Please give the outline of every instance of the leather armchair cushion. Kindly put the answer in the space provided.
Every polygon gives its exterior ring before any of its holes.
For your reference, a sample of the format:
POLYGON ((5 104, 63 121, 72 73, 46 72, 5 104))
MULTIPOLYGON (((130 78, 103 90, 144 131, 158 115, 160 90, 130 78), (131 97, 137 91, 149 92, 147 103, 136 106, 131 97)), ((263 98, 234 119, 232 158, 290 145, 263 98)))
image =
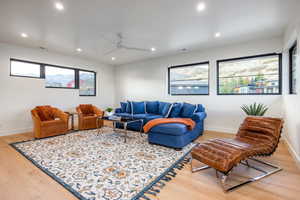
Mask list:
POLYGON ((47 121, 54 120, 55 117, 53 112, 51 106, 37 106, 36 109, 38 115, 41 121, 47 121))
POLYGON ((83 114, 85 115, 89 115, 94 114, 93 106, 90 104, 83 104, 79 105, 79 106, 82 113, 83 114))

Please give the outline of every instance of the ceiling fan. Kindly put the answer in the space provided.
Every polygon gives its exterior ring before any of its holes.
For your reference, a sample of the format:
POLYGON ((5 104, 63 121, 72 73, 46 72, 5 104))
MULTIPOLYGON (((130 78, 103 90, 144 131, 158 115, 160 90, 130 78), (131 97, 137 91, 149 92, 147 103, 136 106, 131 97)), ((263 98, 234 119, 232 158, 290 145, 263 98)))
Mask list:
POLYGON ((105 53, 104 55, 108 55, 112 53, 121 49, 130 50, 140 51, 147 52, 152 52, 156 50, 156 49, 152 47, 151 49, 148 49, 136 47, 128 46, 123 44, 123 37, 121 33, 117 33, 118 41, 115 48, 105 53))

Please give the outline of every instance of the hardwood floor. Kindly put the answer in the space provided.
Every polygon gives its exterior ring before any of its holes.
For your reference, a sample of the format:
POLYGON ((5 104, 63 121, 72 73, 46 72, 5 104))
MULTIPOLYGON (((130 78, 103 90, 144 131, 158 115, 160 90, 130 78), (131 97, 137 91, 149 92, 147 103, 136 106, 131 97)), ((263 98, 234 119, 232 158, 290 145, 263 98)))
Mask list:
MULTIPOLYGON (((249 184, 234 191, 229 193, 224 194, 215 177, 214 171, 210 169, 200 172, 191 174, 190 170, 190 166, 186 165, 184 169, 178 172, 178 175, 163 188, 157 197, 152 197, 153 199, 168 200, 235 200, 277 200, 281 199, 288 200, 295 200, 300 198, 300 171, 289 153, 287 148, 282 140, 275 154, 272 157, 264 159, 283 168, 283 171, 263 179, 257 182, 249 184)), ((32 133, 25 133, 16 135, 0 137, 0 200, 73 200, 77 199, 63 187, 36 167, 29 161, 11 147, 9 143, 28 140, 33 138, 32 133)), ((232 137, 235 135, 206 131, 199 139, 201 141, 217 137, 232 137)))

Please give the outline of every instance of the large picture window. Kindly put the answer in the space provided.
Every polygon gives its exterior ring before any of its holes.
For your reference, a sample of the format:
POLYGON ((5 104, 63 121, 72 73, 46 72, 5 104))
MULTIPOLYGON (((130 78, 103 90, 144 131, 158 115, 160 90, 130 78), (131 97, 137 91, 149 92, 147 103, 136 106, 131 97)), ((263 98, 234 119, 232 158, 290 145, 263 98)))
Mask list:
POLYGON ((80 96, 95 96, 96 94, 96 74, 95 72, 85 71, 80 70, 79 73, 79 92, 80 96))
POLYGON ((221 60, 217 61, 217 89, 219 95, 247 95, 251 94, 254 95, 281 94, 281 66, 282 54, 273 54, 261 55, 248 57, 238 58, 233 59, 221 60))
POLYGON ((170 95, 208 95, 209 93, 209 62, 205 62, 203 63, 199 63, 184 65, 177 66, 173 66, 168 68, 168 90, 170 95))
POLYGON ((10 65, 10 75, 13 76, 25 77, 36 78, 41 78, 41 66, 42 65, 31 62, 28 62, 16 60, 12 59, 10 65))
POLYGON ((290 78, 290 91, 289 89, 290 94, 296 94, 296 73, 297 57, 297 41, 291 48, 289 51, 289 62, 290 68, 289 66, 290 75, 289 80, 290 78))
POLYGON ((74 69, 70 69, 58 67, 49 66, 45 66, 45 71, 46 87, 51 88, 68 88, 72 89, 76 88, 75 77, 75 71, 74 69))
POLYGON ((56 88, 75 89, 79 89, 79 96, 96 96, 96 72, 87 70, 69 67, 60 66, 48 64, 29 61, 20 60, 12 58, 10 60, 10 76, 37 78, 45 79, 45 88, 56 88))

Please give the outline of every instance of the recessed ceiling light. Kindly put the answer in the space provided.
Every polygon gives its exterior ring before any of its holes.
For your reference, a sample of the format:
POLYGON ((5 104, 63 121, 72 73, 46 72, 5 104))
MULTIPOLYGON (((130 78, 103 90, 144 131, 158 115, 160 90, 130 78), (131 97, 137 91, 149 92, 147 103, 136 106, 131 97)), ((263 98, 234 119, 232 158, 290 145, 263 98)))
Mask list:
POLYGON ((205 10, 206 8, 206 4, 204 2, 200 2, 199 4, 198 2, 197 9, 199 12, 200 12, 205 10))
POLYGON ((26 38, 29 36, 25 33, 21 33, 21 37, 26 38))
POLYGON ((64 10, 64 5, 60 2, 56 2, 55 5, 56 9, 61 11, 64 10))
POLYGON ((222 33, 218 32, 216 33, 215 34, 216 39, 217 38, 221 36, 221 34, 222 33))
POLYGON ((156 51, 156 48, 152 47, 151 50, 152 52, 156 51))
POLYGON ((114 57, 110 58, 114 61, 116 58, 114 57))
POLYGON ((82 52, 82 49, 81 48, 77 48, 76 51, 78 52, 82 52))

